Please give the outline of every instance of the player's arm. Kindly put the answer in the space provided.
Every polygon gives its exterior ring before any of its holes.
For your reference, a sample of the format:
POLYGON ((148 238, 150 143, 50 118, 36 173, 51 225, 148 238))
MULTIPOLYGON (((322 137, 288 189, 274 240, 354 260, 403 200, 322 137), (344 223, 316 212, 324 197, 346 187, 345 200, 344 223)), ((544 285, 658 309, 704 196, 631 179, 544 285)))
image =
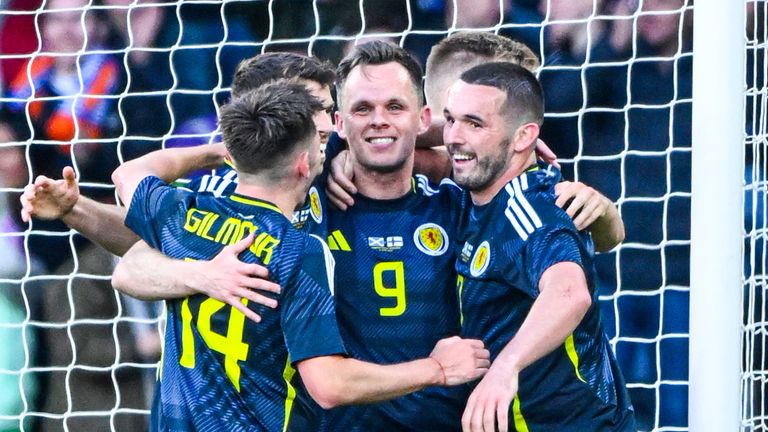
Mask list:
POLYGON ((280 293, 280 286, 267 280, 268 270, 261 265, 244 263, 237 257, 253 243, 253 233, 238 242, 225 248, 210 261, 185 261, 172 259, 153 249, 143 241, 139 241, 128 251, 115 268, 112 278, 112 286, 122 293, 144 300, 156 300, 187 297, 194 294, 201 293, 228 304, 242 312, 248 318, 257 322, 261 320, 260 316, 241 302, 242 298, 274 309, 278 302, 253 290, 280 293))
POLYGON ((574 224, 578 230, 587 229, 592 235, 596 251, 601 252, 607 252, 623 241, 625 236, 625 231, 623 221, 617 209, 609 199, 594 189, 582 183, 565 181, 555 185, 555 191, 557 195, 556 204, 565 210, 568 215, 573 219, 574 224))
POLYGON ((298 363, 298 370, 310 394, 321 407, 328 409, 342 405, 379 402, 401 396, 429 386, 462 384, 480 378, 486 371, 489 364, 489 352, 484 349, 482 341, 451 337, 439 341, 428 358, 392 365, 378 365, 340 356, 326 356, 310 358, 298 363))
POLYGON ((195 169, 212 168, 219 166, 223 162, 226 155, 226 150, 223 144, 204 145, 187 148, 179 148, 158 150, 133 160, 123 163, 112 173, 112 179, 121 200, 126 204, 130 204, 132 196, 141 180, 149 176, 155 176, 166 182, 171 182, 195 169))
POLYGON ((44 220, 60 219, 69 227, 76 230, 90 240, 116 255, 121 256, 138 240, 137 236, 123 224, 126 211, 124 208, 99 202, 83 196, 80 193, 74 170, 70 167, 65 167, 62 172, 62 179, 56 180, 43 176, 38 176, 33 183, 26 187, 20 199, 22 205, 21 214, 24 221, 29 222, 32 217, 44 220))
POLYGON ((381 401, 403 395, 431 385, 447 385, 463 383, 480 377, 489 365, 489 354, 480 340, 466 340, 454 337, 439 341, 428 358, 395 365, 377 365, 343 357, 338 353, 343 353, 343 345, 337 326, 333 300, 334 262, 330 250, 321 238, 313 235, 309 237, 303 251, 301 272, 294 286, 286 287, 282 297, 281 320, 287 347, 310 394, 322 407, 329 408, 340 405, 381 401))
POLYGON ((591 305, 591 298, 583 270, 578 264, 571 262, 560 262, 546 269, 539 280, 539 294, 522 325, 514 337, 501 351, 491 366, 488 372, 475 389, 468 400, 462 419, 463 431, 496 431, 495 425, 498 421, 498 430, 504 432, 508 430, 508 417, 509 407, 517 392, 519 373, 526 367, 549 353, 562 344, 582 320, 591 305))

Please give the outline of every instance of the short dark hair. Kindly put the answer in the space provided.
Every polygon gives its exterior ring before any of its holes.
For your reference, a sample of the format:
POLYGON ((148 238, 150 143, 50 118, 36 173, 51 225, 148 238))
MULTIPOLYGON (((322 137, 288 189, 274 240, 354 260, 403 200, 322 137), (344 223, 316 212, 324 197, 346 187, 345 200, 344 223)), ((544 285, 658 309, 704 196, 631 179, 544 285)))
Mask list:
POLYGON ((526 69, 516 64, 507 62, 492 62, 477 66, 463 73, 459 79, 469 84, 488 86, 494 87, 506 93, 506 99, 503 109, 508 116, 517 123, 516 127, 531 122, 542 125, 544 115, 544 101, 542 87, 534 75, 526 69))
POLYGON ((410 77, 420 106, 424 104, 423 88, 422 77, 423 73, 421 67, 416 59, 404 49, 392 43, 380 41, 372 41, 355 46, 351 52, 340 61, 336 73, 337 77, 336 86, 337 98, 340 104, 343 86, 352 70, 357 66, 370 65, 380 65, 393 62, 400 64, 405 68, 410 77))
POLYGON ((335 79, 335 72, 330 63, 315 58, 288 52, 273 52, 260 54, 242 61, 238 66, 234 75, 231 92, 233 98, 250 90, 254 89, 274 80, 297 78, 316 82, 323 86, 331 87, 335 79))
POLYGON ((222 108, 219 121, 224 142, 233 159, 238 170, 250 174, 269 174, 273 178, 280 178, 284 167, 279 162, 304 146, 308 146, 316 133, 313 117, 314 113, 322 107, 322 102, 310 94, 306 87, 294 81, 278 80, 264 85, 237 97, 222 108))

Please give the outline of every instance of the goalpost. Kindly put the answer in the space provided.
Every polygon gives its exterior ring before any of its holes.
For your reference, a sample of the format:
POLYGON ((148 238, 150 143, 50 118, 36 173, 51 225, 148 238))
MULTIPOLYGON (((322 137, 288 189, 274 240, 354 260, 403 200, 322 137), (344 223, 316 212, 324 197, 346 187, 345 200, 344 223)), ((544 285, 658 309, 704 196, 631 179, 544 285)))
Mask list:
MULTIPOLYGON (((180 35, 196 25, 188 16, 183 1, 135 0, 89 2, 87 9, 111 13, 118 19, 132 20, 154 7, 164 7, 168 21, 179 28, 179 37, 144 47, 142 36, 127 24, 126 48, 98 50, 105 54, 166 56, 169 66, 167 87, 134 89, 142 77, 129 75, 122 87, 102 100, 112 100, 123 130, 114 137, 74 140, 80 146, 115 150, 122 162, 137 141, 159 146, 216 140, 210 116, 182 129, 180 112, 202 106, 215 114, 215 105, 225 98, 232 57, 277 49, 293 49, 318 56, 336 57, 345 43, 372 37, 389 38, 410 49, 414 40, 436 40, 453 32, 468 29, 526 36, 544 65, 539 73, 546 86, 547 74, 575 72, 582 99, 569 108, 548 107, 546 122, 573 122, 574 148, 560 155, 566 171, 576 179, 591 182, 598 166, 621 174, 613 197, 626 220, 648 204, 661 212, 652 235, 632 227, 633 237, 602 258, 600 298, 606 328, 635 403, 641 431, 697 431, 768 430, 768 322, 767 289, 768 217, 765 196, 768 184, 768 133, 767 0, 680 1, 681 7, 654 12, 643 9, 658 0, 547 0, 537 9, 538 0, 482 0, 492 13, 490 19, 460 7, 479 4, 474 0, 310 0, 198 1, 218 11, 212 16, 191 18, 218 22, 212 39, 187 40, 180 35), (545 49, 545 33, 566 25, 585 26, 583 41, 589 46, 601 37, 598 28, 623 24, 629 33, 629 58, 603 58, 591 52, 575 64, 558 63, 560 53, 545 49), (684 18, 678 20, 676 53, 641 57, 638 51, 642 19, 685 14, 694 14, 693 54, 685 48, 684 18), (632 73, 648 63, 671 64, 674 97, 662 102, 635 101, 632 73), (588 104, 594 71, 621 69, 626 100, 613 104, 588 104), (664 125, 642 125, 663 128, 664 148, 635 148, 633 115, 668 110, 664 125), (631 168, 637 159, 664 160, 664 194, 650 197, 632 191, 632 185, 643 182, 631 168), (622 143, 602 153, 593 152, 592 115, 618 117, 622 143), (667 249, 690 247, 690 285, 667 275, 675 261, 668 260, 667 249), (125 126, 135 111, 159 107, 160 116, 138 120, 162 122, 167 128, 153 134, 125 126), (647 286, 634 286, 632 278, 643 272, 630 265, 638 254, 653 254, 659 269, 647 286), (690 239, 671 232, 668 222, 679 210, 674 200, 690 198, 690 239), (692 192, 675 187, 672 159, 691 156, 692 192), (186 56, 206 51, 214 61, 208 81, 189 80, 188 70, 200 66, 186 56), (675 124, 685 118, 676 109, 692 111, 692 145, 677 142, 675 124), (555 6, 591 2, 591 9, 573 17, 557 16, 555 6), (677 85, 691 56, 693 60, 692 98, 677 85), (242 23, 224 18, 242 12, 258 39, 244 39, 242 23), (403 13, 399 19, 381 19, 391 7, 403 13), (744 36, 746 10, 753 10, 748 27, 755 29, 744 36), (454 15, 440 15, 446 3, 454 8, 454 15), (537 22, 519 11, 541 14, 537 22), (607 6, 627 5, 619 14, 607 6), (517 5, 517 14, 509 14, 509 5, 517 5), (690 327, 686 316, 690 294, 690 327)), ((112 431, 126 415, 148 418, 148 403, 128 406, 120 377, 131 369, 147 377, 157 365, 138 355, 134 334, 156 331, 160 319, 142 304, 130 303, 111 292, 101 300, 113 307, 112 316, 80 315, 78 296, 86 282, 101 283, 99 290, 108 290, 110 263, 94 269, 88 266, 98 259, 78 252, 78 234, 37 224, 21 224, 9 217, 24 185, 0 176, 0 261, 0 309, 0 431, 32 431, 35 422, 104 417, 112 431), (111 399, 105 409, 80 408, 74 378, 83 373, 103 374, 111 399), (30 246, 41 239, 65 239, 60 253, 74 258, 69 268, 40 272, 40 261, 30 246), (69 353, 63 362, 40 364, 43 332, 53 332, 69 353), (102 363, 89 363, 81 330, 98 327, 106 356, 102 363), (43 411, 41 383, 54 376, 63 376, 57 411, 43 411), (58 319, 41 320, 39 298, 57 291, 58 319), (16 348, 12 355, 2 356, 6 346, 16 348)), ((41 38, 47 0, 31 1, 0 1, 0 26, 26 16, 33 36, 41 38), (27 10, 5 9, 14 4, 26 5, 27 10)), ((0 157, 4 159, 20 148, 24 173, 37 174, 31 165, 34 151, 63 143, 33 137, 0 143, 0 157)), ((39 46, 25 52, 0 52, 0 65, 42 57, 46 50, 39 46)), ((0 106, 22 102, 23 123, 32 127, 30 100, 10 97, 6 88, 0 106)), ((107 180, 86 179, 85 194, 111 189, 107 180)), ((74 145, 66 150, 77 169, 84 161, 74 145)), ((85 73, 79 65, 77 96, 83 98, 85 73)), ((120 66, 128 70, 130 58, 120 58, 120 66)), ((80 48, 78 57, 93 53, 80 48)), ((32 69, 23 70, 32 81, 32 69)), ((597 81, 609 88, 611 81, 597 81)))
POLYGON ((726 2, 700 2, 694 6, 694 26, 692 194, 691 217, 691 267, 689 379, 689 427, 696 431, 716 431, 735 430, 741 403, 739 396, 739 374, 742 353, 740 341, 742 300, 741 287, 744 153, 745 9, 726 2), (712 31, 717 26, 721 31, 712 31))

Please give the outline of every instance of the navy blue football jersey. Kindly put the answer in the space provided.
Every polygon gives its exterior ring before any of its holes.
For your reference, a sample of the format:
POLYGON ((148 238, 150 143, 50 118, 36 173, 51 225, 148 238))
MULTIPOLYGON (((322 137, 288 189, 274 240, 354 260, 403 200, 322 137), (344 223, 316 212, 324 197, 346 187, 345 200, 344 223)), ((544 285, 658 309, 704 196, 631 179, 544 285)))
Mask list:
POLYGON ((312 357, 345 353, 335 319, 333 296, 333 259, 324 242, 318 237, 295 229, 277 207, 267 202, 233 193, 221 198, 170 187, 155 177, 148 177, 141 182, 134 195, 125 223, 148 243, 172 258, 194 260, 212 258, 226 245, 235 243, 251 231, 255 232, 255 242, 239 257, 245 262, 259 263, 268 267, 271 276, 282 288, 277 309, 247 304, 264 318, 258 324, 246 319, 242 313, 223 303, 200 294, 167 302, 167 321, 160 375, 152 416, 152 430, 175 431, 258 431, 313 430, 316 424, 314 405, 304 389, 294 368, 297 362, 312 357))
MULTIPOLYGON (((466 207, 465 197, 453 182, 447 180, 440 185, 430 185, 425 177, 417 175, 413 180, 412 190, 403 197, 393 200, 374 200, 358 195, 352 208, 343 212, 327 204, 324 192, 326 178, 320 175, 310 190, 305 206, 293 214, 293 225, 326 239, 336 262, 335 278, 337 318, 344 343, 351 356, 358 359, 383 364, 398 363, 428 356, 438 339, 458 334, 459 330, 454 266, 456 226, 466 207)), ((330 431, 446 431, 459 430, 468 387, 460 386, 452 388, 430 388, 387 402, 334 409, 325 415, 324 429, 330 431)), ((195 191, 226 195, 235 189, 237 178, 231 166, 225 166, 207 175, 193 180, 184 186, 195 191)), ((344 147, 331 139, 326 163, 344 147)))
MULTIPOLYGON (((415 176, 411 192, 394 200, 375 200, 359 195, 355 197, 355 205, 345 212, 329 207, 323 218, 324 230, 336 262, 335 276, 337 317, 342 337, 351 356, 358 359, 384 364, 401 362, 427 357, 439 339, 458 334, 459 330, 457 298, 454 289, 456 277, 454 270, 456 226, 462 211, 464 195, 454 183, 446 180, 438 186, 429 184, 424 176, 415 176)), ((389 401, 375 404, 336 408, 326 415, 326 431, 443 431, 460 430, 460 419, 465 403, 468 386, 450 388, 433 387, 389 401)), ((318 224, 312 223, 313 229, 319 230, 318 224)))
POLYGON ((594 286, 595 273, 592 263, 593 249, 588 235, 577 232, 572 221, 563 210, 555 205, 554 187, 561 175, 553 166, 544 166, 527 171, 511 181, 486 205, 472 207, 461 231, 461 248, 456 264, 463 336, 483 339, 493 360, 515 335, 537 297, 540 276, 550 267, 560 262, 577 262, 584 270, 594 301, 582 321, 561 347, 524 369, 519 376, 519 391, 510 409, 510 429, 520 431, 635 431, 634 414, 623 380, 603 329, 594 286))

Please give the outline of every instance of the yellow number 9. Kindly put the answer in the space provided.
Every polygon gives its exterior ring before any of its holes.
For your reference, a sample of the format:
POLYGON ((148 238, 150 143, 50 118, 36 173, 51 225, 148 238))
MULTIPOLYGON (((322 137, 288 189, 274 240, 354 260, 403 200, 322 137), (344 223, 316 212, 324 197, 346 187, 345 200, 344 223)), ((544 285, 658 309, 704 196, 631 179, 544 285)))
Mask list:
POLYGON ((375 265, 373 271, 374 287, 377 294, 382 297, 393 298, 397 301, 393 307, 384 307, 380 308, 380 315, 390 317, 399 316, 403 314, 406 308, 405 283, 403 261, 396 262, 382 262, 375 265), (395 287, 388 287, 384 285, 384 274, 388 272, 394 272, 395 287))

